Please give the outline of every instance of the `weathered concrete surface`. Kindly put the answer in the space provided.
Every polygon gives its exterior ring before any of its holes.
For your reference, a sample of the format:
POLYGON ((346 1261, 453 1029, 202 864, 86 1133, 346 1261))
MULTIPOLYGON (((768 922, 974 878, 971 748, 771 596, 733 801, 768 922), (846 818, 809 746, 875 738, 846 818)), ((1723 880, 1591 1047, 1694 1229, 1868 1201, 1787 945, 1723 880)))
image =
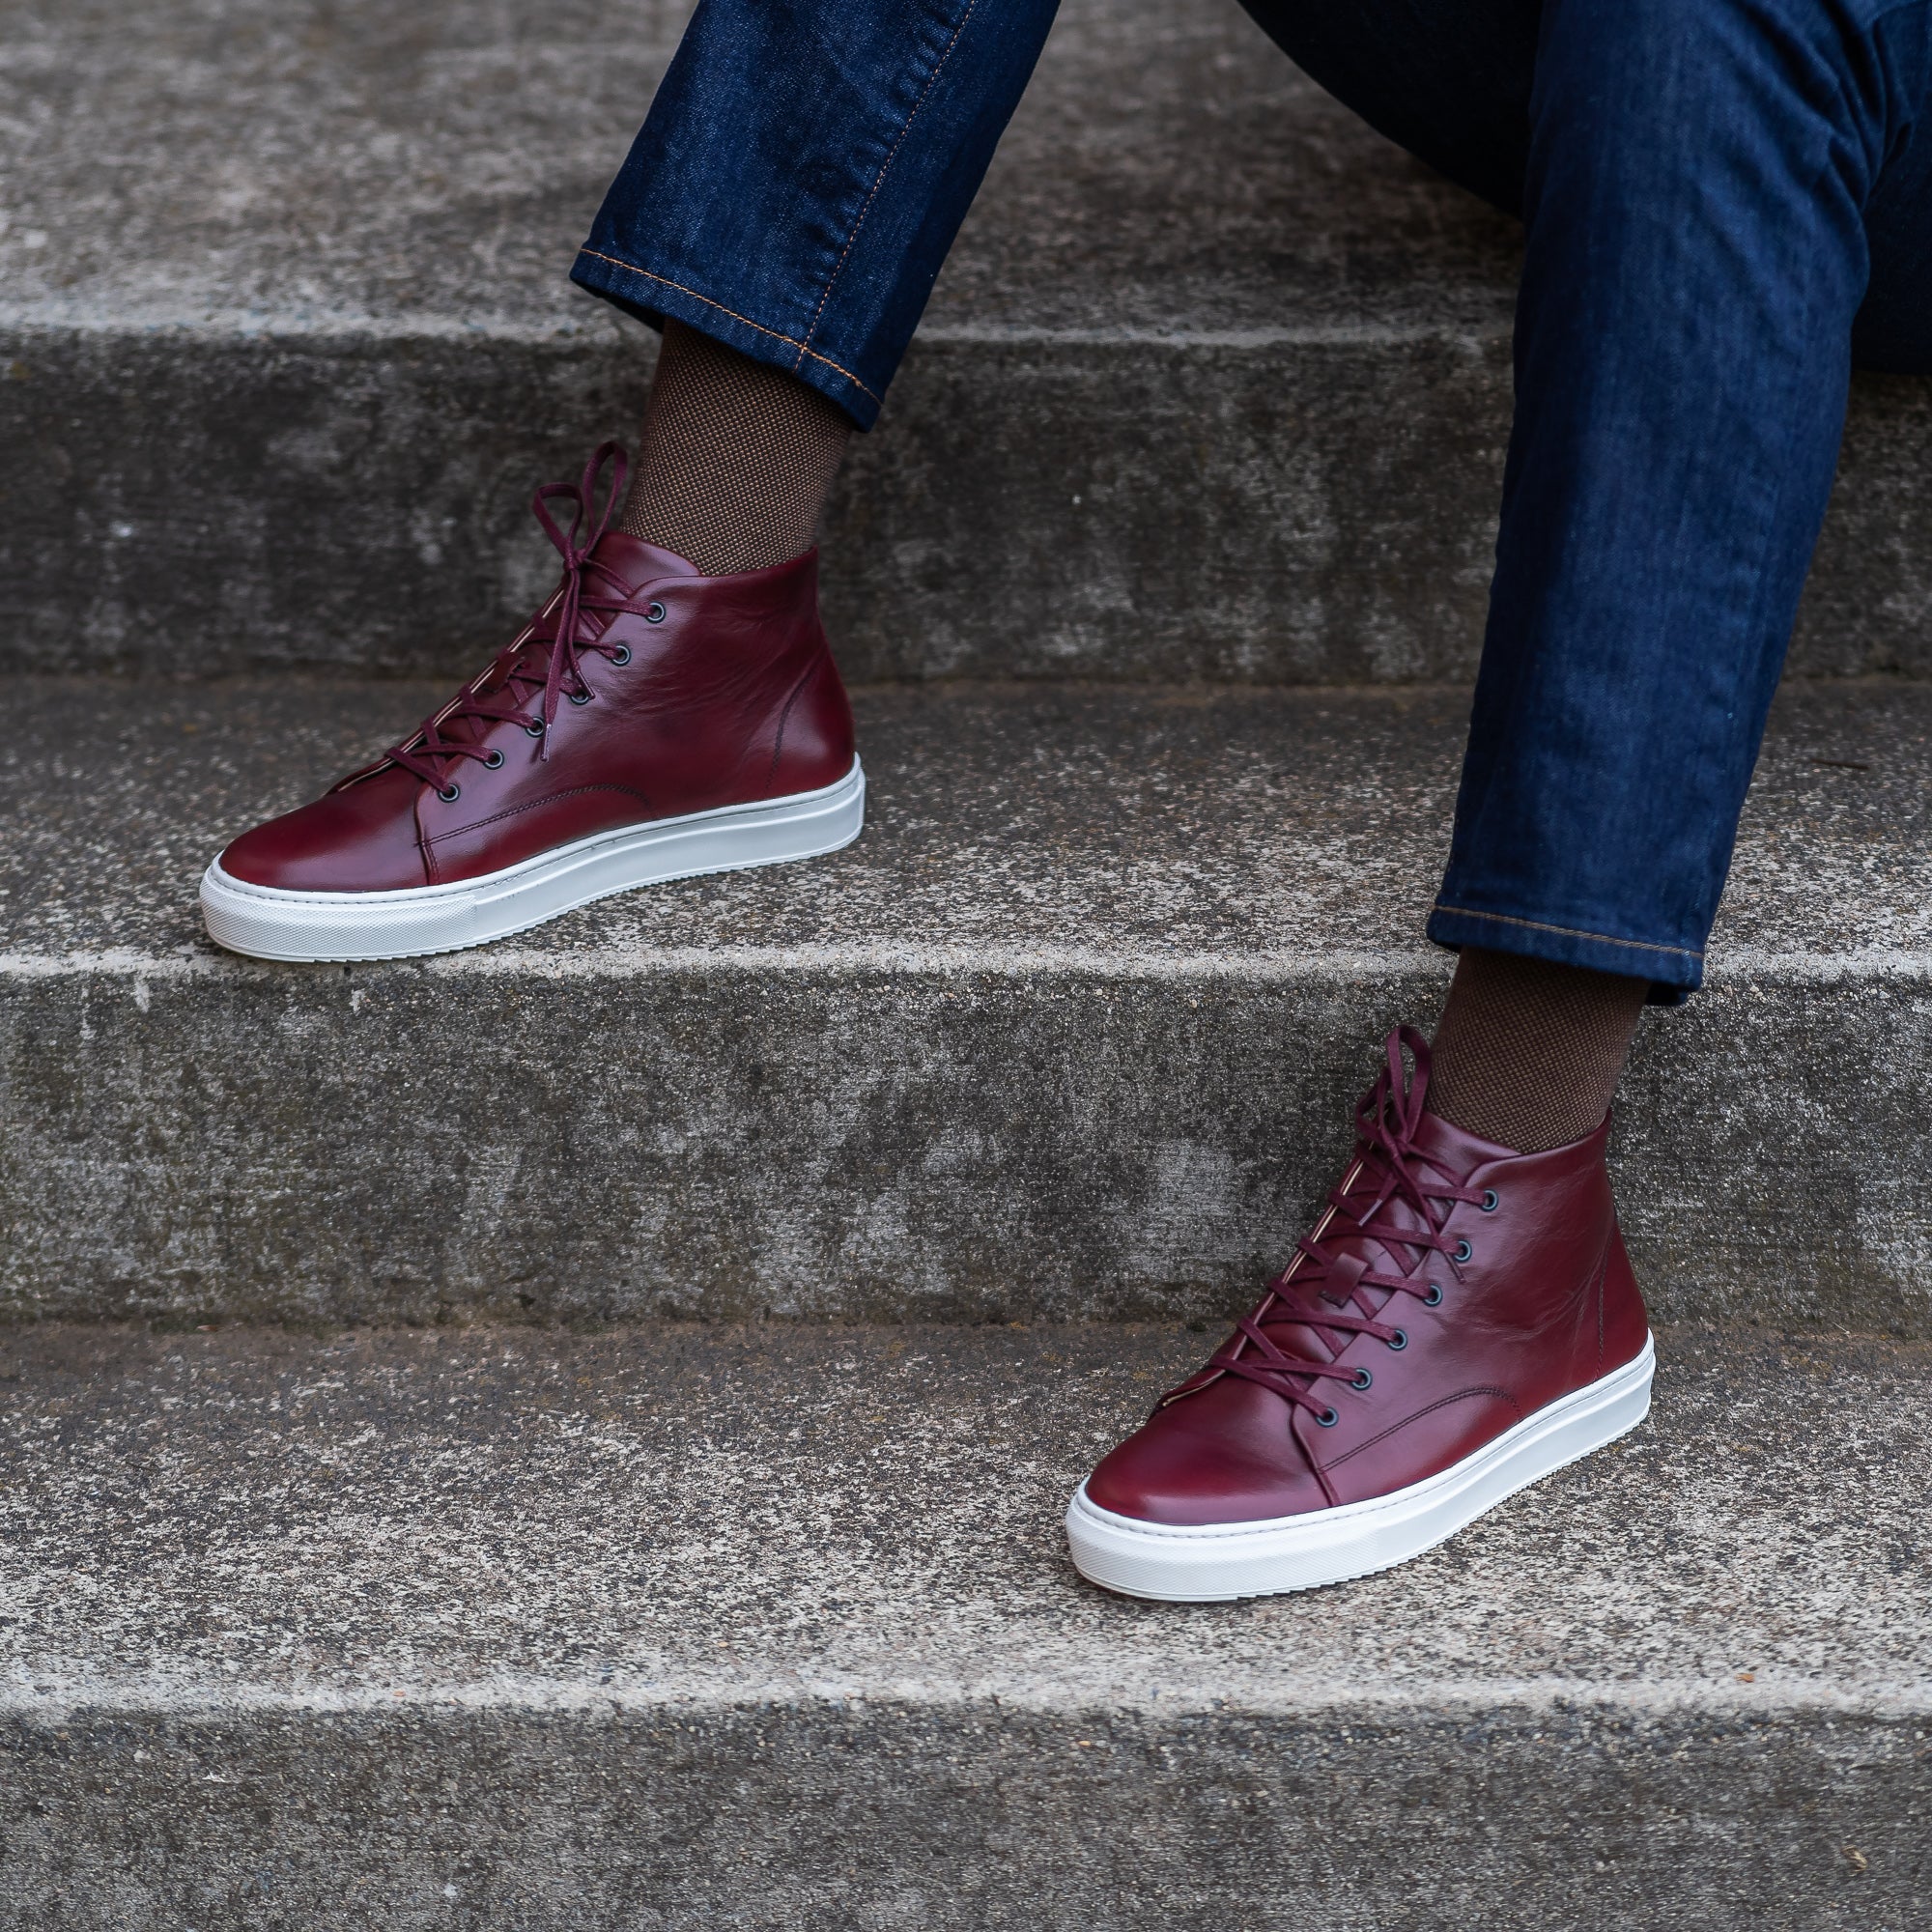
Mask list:
MULTIPOLYGON (((291 9, 272 0, 6 0, 0 7, 0 442, 16 455, 0 486, 0 662, 190 673, 288 665, 385 671, 441 671, 523 617, 548 555, 524 508, 531 487, 635 422, 648 367, 643 334, 567 287, 563 271, 675 42, 683 6, 566 0, 533 14, 486 0, 291 9)), ((1509 223, 1426 173, 1300 79, 1228 0, 1179 10, 1148 0, 1071 0, 953 257, 881 432, 857 451, 828 531, 828 610, 858 673, 1321 681, 1461 676, 1475 659, 1508 404, 1507 337, 1516 242, 1509 223)), ((1924 670, 1932 548, 1922 509, 1932 450, 1927 385, 1898 381, 1862 387, 1797 660, 1810 671, 1924 670)))
POLYGON ((581 1335, 493 1330, 322 1336, 43 1328, 14 1336, 0 1394, 0 1871, 14 1926, 38 1927, 1039 1927, 1655 1928, 1676 1925, 1913 1932, 1932 1911, 1931 1358, 1923 1347, 1663 1333, 1654 1423, 1403 1570, 1304 1598, 1179 1609, 1109 1599, 1071 1577, 1058 1525, 1065 1494, 1094 1458, 1211 1338, 1182 1329, 679 1329, 581 1335))
MULTIPOLYGON (((683 30, 684 0, 561 0, 539 15, 498 0, 435 0, 405 11, 357 0, 288 9, 266 0, 6 0, 7 313, 69 322, 300 330, 507 328, 539 336, 609 324, 609 309, 569 287, 563 277, 683 30)), ((1229 331, 1359 325, 1485 331, 1509 320, 1510 224, 1435 180, 1301 80, 1230 0, 1177 13, 1138 0, 1065 0, 1049 49, 928 313, 944 328, 1180 331, 1205 322, 1229 331)))
MULTIPOLYGON (((872 820, 861 843, 832 861, 636 895, 472 954, 354 969, 251 966, 207 947, 192 899, 200 868, 224 839, 406 729, 430 689, 291 684, 130 687, 56 680, 19 686, 0 760, 0 1306, 16 1317, 169 1312, 319 1319, 604 1318, 646 1314, 985 1318, 1217 1314, 1248 1298, 1327 1186, 1387 1025, 1433 1019, 1448 967, 1419 937, 1444 847, 1464 697, 1456 693, 1162 694, 1037 687, 874 692, 860 698, 872 820)), ((1753 798, 1707 995, 1641 1033, 1615 1151, 1629 1232, 1654 1303, 1672 1318, 1747 1317, 1932 1334, 1932 1101, 1921 1072, 1932 1048, 1927 827, 1932 792, 1932 690, 1825 684, 1786 695, 1753 798)))

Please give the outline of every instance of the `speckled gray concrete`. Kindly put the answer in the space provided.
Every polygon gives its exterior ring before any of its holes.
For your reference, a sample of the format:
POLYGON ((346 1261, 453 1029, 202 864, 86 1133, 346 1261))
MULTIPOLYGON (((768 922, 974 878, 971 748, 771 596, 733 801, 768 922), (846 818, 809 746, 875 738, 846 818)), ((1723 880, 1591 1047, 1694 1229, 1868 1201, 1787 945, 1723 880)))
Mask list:
POLYGON ((656 1926, 1549 1928, 1593 1932, 1682 1924, 1912 1932, 1932 1908, 1931 1355, 1912 1345, 1663 1335, 1657 1419, 1624 1445, 1549 1481, 1415 1565, 1306 1598, 1178 1609, 1109 1599, 1071 1577, 1057 1520, 1078 1475, 1208 1338, 1183 1329, 818 1330, 779 1325, 730 1330, 199 1335, 44 1327, 14 1336, 0 1391, 0 1870, 19 1927, 656 1926))
MULTIPOLYGON (((404 12, 358 0, 298 14, 263 0, 156 0, 134 10, 103 0, 5 0, 9 231, 0 241, 9 317, 283 330, 499 328, 545 336, 604 325, 607 313, 562 278, 682 32, 686 0, 560 0, 539 18, 501 0, 432 0, 404 12)), ((1297 78, 1231 0, 1211 0, 1183 16, 1142 0, 1066 0, 1048 52, 929 314, 944 328, 1171 331, 1178 323, 1244 331, 1353 324, 1488 331, 1509 321, 1510 226, 1466 196, 1452 195, 1297 78)))
MULTIPOLYGON (((675 42, 682 4, 564 0, 532 14, 484 0, 290 10, 276 0, 0 0, 0 441, 19 455, 0 524, 0 662, 195 672, 294 663, 384 670, 443 668, 524 613, 548 557, 524 509, 530 487, 635 422, 648 363, 643 334, 566 286, 567 264, 675 42)), ((1071 0, 941 284, 882 431, 859 448, 830 524, 828 609, 863 675, 997 674, 1324 681, 1461 675, 1474 662, 1508 407, 1507 338, 1516 245, 1511 224, 1430 176, 1300 79, 1228 0, 1071 0)), ((1932 430, 1926 384, 1864 384, 1798 653, 1810 670, 1925 669, 1932 545, 1923 512, 1932 430)))
MULTIPOLYGON (((427 689, 299 684, 142 688, 58 681, 19 686, 0 759, 0 1307, 16 1316, 175 1312, 322 1319, 671 1314, 977 1318, 1219 1314, 1287 1253, 1345 1148, 1350 1110, 1394 1020, 1432 1021, 1448 967, 1418 936, 1444 847, 1464 697, 1458 693, 1162 694, 1037 687, 870 692, 859 701, 873 801, 866 838, 836 859, 610 901, 495 950, 353 970, 254 966, 208 948, 191 896, 200 867, 221 841, 405 729, 427 689)), ((1641 1034, 1615 1151, 1628 1224, 1648 1291, 1673 1319, 1743 1316, 1932 1333, 1932 1130, 1927 801, 1932 795, 1932 690, 1823 684, 1786 695, 1753 800, 1706 996, 1641 1034)))

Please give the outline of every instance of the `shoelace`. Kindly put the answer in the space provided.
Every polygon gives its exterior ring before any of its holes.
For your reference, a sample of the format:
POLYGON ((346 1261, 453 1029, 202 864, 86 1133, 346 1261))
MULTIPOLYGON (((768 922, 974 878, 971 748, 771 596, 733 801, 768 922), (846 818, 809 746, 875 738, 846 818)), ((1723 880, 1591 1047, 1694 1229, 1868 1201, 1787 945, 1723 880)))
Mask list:
MULTIPOLYGON (((1328 1198, 1327 1210, 1254 1311, 1244 1317, 1208 1368, 1255 1381, 1331 1427, 1338 1414, 1317 1388, 1326 1379, 1369 1387, 1370 1370, 1317 1358, 1278 1332, 1296 1327, 1315 1332, 1333 1354, 1356 1335, 1368 1334, 1399 1350, 1407 1344, 1402 1327, 1381 1318, 1403 1293, 1434 1307, 1443 1296, 1432 1257, 1457 1280, 1468 1244, 1451 1241, 1439 1232, 1453 1204, 1494 1205, 1487 1191, 1465 1187, 1414 1146, 1428 1083, 1431 1053, 1419 1033, 1406 1026, 1387 1036, 1385 1067, 1357 1109, 1358 1156, 1328 1198), (1398 1267, 1373 1267, 1360 1248, 1376 1242, 1398 1267), (1360 1294, 1365 1288, 1390 1292, 1380 1314, 1372 1313, 1360 1294), (1388 1217, 1396 1203, 1406 1205, 1416 1221, 1406 1226, 1388 1217), (1404 1048, 1414 1062, 1413 1077, 1404 1080, 1404 1048)), ((1200 1384, 1197 1377, 1174 1395, 1200 1384)))
POLYGON ((516 724, 539 742, 539 756, 548 759, 551 734, 560 699, 585 704, 597 695, 583 675, 583 654, 593 653, 620 665, 629 661, 630 649, 582 635, 586 614, 636 611, 655 620, 663 616, 662 605, 638 601, 600 571, 605 588, 589 584, 590 557, 623 497, 629 464, 622 444, 607 440, 589 458, 578 482, 542 484, 532 496, 532 512, 564 560, 561 582, 536 619, 485 672, 384 756, 434 787, 447 801, 459 795, 448 776, 451 761, 469 757, 492 769, 503 763, 502 753, 467 736, 449 737, 444 729, 466 720, 516 724), (608 462, 611 472, 601 509, 592 517, 599 477, 608 462), (570 503, 573 515, 567 531, 550 510, 552 500, 570 503), (529 701, 541 691, 541 702, 532 712, 529 701))

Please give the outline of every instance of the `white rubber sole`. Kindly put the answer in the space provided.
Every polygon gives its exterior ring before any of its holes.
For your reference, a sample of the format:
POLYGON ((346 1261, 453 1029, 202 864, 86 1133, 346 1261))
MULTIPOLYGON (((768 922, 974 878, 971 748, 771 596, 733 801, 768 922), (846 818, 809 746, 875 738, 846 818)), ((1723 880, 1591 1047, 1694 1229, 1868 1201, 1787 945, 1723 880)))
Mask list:
POLYGON ((1221 1601, 1311 1589, 1393 1567, 1430 1549, 1515 1492, 1631 1431, 1648 1414, 1655 1364, 1654 1344, 1649 1337, 1634 1361, 1526 1418, 1447 1470, 1389 1495, 1294 1517, 1200 1527, 1156 1525, 1105 1511, 1089 1499, 1084 1483, 1067 1510, 1066 1527, 1075 1567, 1087 1579, 1122 1595, 1167 1602, 1221 1601))
POLYGON ((679 878, 782 863, 830 853, 856 840, 863 827, 866 785, 859 760, 833 785, 781 798, 649 822, 588 838, 483 877, 443 885, 365 894, 299 892, 252 885, 227 875, 217 860, 209 866, 199 892, 208 932, 219 946, 249 956, 276 961, 329 962, 407 957, 469 948, 517 933, 603 896, 679 878))

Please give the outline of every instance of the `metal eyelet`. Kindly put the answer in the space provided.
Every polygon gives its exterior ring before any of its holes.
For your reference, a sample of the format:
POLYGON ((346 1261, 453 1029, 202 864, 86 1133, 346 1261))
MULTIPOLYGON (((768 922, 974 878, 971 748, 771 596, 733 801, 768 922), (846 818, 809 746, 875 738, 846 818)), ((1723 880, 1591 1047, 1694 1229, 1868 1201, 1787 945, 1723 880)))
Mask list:
POLYGON ((483 761, 485 769, 494 770, 500 768, 505 762, 504 755, 501 750, 497 748, 492 748, 487 758, 483 761))
POLYGON ((1458 1245, 1449 1258, 1460 1264, 1468 1262, 1472 1257, 1473 1250, 1466 1237, 1461 1237, 1458 1245))
POLYGON ((439 788, 437 796, 445 803, 454 803, 461 797, 461 786, 453 782, 445 787, 439 788))
POLYGON ((1493 1213, 1499 1205, 1499 1196, 1494 1189, 1485 1189, 1479 1210, 1485 1213, 1493 1213))
POLYGON ((1407 1347, 1407 1337, 1405 1330, 1398 1328, 1391 1337, 1387 1338, 1387 1347, 1393 1351, 1401 1351, 1407 1347))
POLYGON ((1443 1292, 1439 1284, 1431 1281, 1428 1287, 1428 1292, 1423 1298, 1425 1306, 1433 1308, 1439 1305, 1443 1298, 1443 1292))
POLYGON ((1358 1369, 1351 1384, 1356 1390, 1367 1390, 1372 1386, 1373 1378, 1372 1372, 1365 1367, 1358 1369))
POLYGON ((611 654, 611 662, 618 667, 626 666, 632 661, 633 653, 628 645, 619 644, 611 654))
POLYGON ((523 727, 526 735, 536 738, 543 736, 546 728, 544 722, 540 719, 526 722, 523 727))
POLYGON ((654 624, 663 623, 667 614, 666 608, 662 603, 654 601, 646 608, 645 615, 647 622, 654 624))
POLYGON ((593 695, 587 692, 568 694, 569 701, 574 705, 582 706, 590 702, 593 695))
POLYGON ((1318 1426, 1326 1429, 1335 1427, 1340 1419, 1339 1412, 1331 1406, 1315 1418, 1318 1426))

